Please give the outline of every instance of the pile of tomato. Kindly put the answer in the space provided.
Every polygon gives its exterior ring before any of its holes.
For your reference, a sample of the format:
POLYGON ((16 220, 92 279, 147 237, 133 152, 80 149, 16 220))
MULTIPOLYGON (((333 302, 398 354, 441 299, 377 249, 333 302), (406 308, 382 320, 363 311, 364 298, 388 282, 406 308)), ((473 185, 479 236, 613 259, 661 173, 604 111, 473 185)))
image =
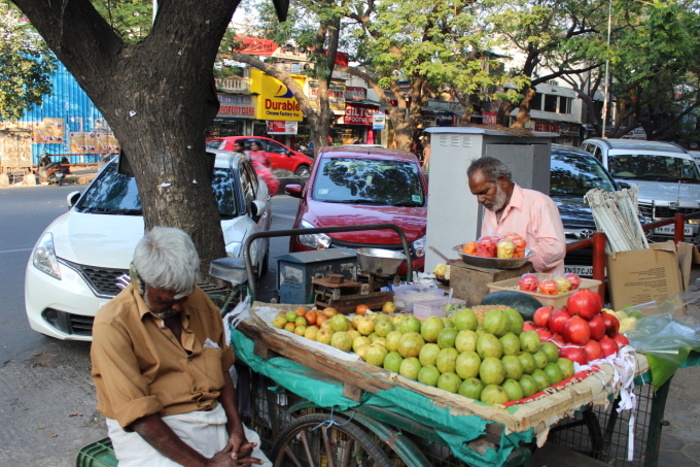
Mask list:
POLYGON ((565 306, 557 309, 551 306, 543 306, 534 313, 533 320, 525 322, 524 330, 535 330, 540 336, 541 341, 551 341, 559 347, 561 356, 582 364, 616 354, 621 346, 629 344, 628 339, 619 332, 620 325, 618 319, 613 315, 603 311, 603 301, 599 294, 589 289, 580 289, 569 296, 565 306))

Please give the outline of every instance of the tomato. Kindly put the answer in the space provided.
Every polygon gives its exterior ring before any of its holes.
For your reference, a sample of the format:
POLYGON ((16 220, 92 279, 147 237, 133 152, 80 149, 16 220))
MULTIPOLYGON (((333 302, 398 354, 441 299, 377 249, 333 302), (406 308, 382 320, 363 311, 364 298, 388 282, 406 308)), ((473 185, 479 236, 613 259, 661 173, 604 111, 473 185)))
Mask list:
POLYGON ((545 342, 549 340, 553 335, 549 329, 545 328, 537 328, 536 331, 540 337, 540 342, 545 342))
POLYGON ((538 288, 539 282, 538 278, 534 274, 526 273, 521 276, 518 281, 518 286, 521 291, 531 292, 535 292, 538 288))
POLYGON ((606 333, 609 337, 614 337, 619 331, 620 324, 618 319, 613 315, 609 313, 603 312, 601 315, 603 319, 605 325, 606 333))
POLYGON ((584 350, 585 350, 589 361, 596 360, 600 358, 602 354, 601 346, 599 342, 593 339, 589 339, 584 346, 584 350))
POLYGON ((563 335, 566 341, 578 345, 584 345, 590 338, 590 328, 586 320, 578 316, 573 316, 564 323, 563 330, 563 335))
POLYGON ((604 336, 599 342, 601 347, 603 357, 607 357, 616 353, 619 349, 618 343, 614 340, 608 336, 604 336))
POLYGON ((571 345, 565 345, 560 351, 560 357, 567 358, 572 361, 584 365, 588 363, 588 358, 586 353, 583 347, 579 346, 571 345))
POLYGON ((358 315, 365 315, 370 309, 367 305, 363 304, 358 304, 355 309, 355 313, 358 315))
POLYGON ((545 306, 538 308, 535 312, 533 316, 533 320, 538 327, 544 328, 548 328, 549 320, 553 311, 553 306, 549 306, 545 306))
POLYGON ((625 335, 620 333, 611 338, 616 342, 617 342, 619 346, 628 345, 629 345, 629 341, 625 335))
POLYGON ((566 305, 567 308, 572 315, 578 315, 584 319, 588 320, 601 313, 602 305, 602 300, 597 292, 587 289, 579 289, 568 297, 566 305))
POLYGON ((563 334, 563 330, 564 324, 571 316, 565 308, 560 308, 562 309, 555 310, 552 314, 549 321, 549 328, 553 333, 558 334, 563 334))
POLYGON ((571 273, 568 273, 563 276, 567 279, 568 279, 571 285, 570 290, 574 290, 578 289, 581 283, 581 280, 579 276, 575 274, 571 273))
POLYGON ((532 321, 525 321, 523 325, 523 331, 531 330, 535 330, 539 327, 532 321))
POLYGON ((606 329, 603 317, 601 315, 597 315, 590 319, 588 322, 591 333, 591 339, 600 340, 606 333, 606 329))
POLYGON ((546 295, 557 295, 559 292, 559 288, 556 282, 552 279, 548 279, 540 282, 538 288, 539 293, 546 295))
POLYGON ((495 258, 497 251, 496 249, 497 241, 495 241, 493 237, 489 236, 482 236, 477 240, 476 245, 476 252, 477 256, 495 258))

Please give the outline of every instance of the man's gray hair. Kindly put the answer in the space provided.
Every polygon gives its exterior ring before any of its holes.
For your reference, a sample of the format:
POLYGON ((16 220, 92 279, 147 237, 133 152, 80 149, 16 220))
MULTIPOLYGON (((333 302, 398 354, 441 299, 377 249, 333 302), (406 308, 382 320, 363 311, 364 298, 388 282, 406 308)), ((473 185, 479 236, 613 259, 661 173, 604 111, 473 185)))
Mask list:
POLYGON ((508 181, 512 183, 512 175, 508 166, 501 161, 492 157, 483 157, 473 160, 467 170, 467 176, 470 177, 476 171, 479 169, 488 182, 495 183, 500 176, 505 176, 508 181))
POLYGON ((135 248, 133 264, 145 285, 155 288, 167 290, 176 294, 191 294, 198 280, 200 260, 194 244, 189 235, 180 229, 167 227, 156 227, 144 235, 135 248))

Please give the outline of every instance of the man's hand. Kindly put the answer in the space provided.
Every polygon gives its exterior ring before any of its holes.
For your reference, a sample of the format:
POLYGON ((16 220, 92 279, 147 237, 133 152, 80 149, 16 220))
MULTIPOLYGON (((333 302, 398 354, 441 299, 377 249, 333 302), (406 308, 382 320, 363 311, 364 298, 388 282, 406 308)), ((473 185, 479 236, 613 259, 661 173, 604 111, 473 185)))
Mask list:
MULTIPOLYGON (((252 464, 261 464, 264 462, 260 459, 248 456, 247 454, 245 457, 235 454, 230 443, 224 449, 216 454, 210 459, 208 461, 206 465, 208 467, 246 467, 252 464)), ((246 443, 250 445, 255 443, 246 443)))
MULTIPOLYGON (((228 447, 230 447, 232 451, 232 457, 242 463, 244 463, 244 459, 248 459, 253 450, 258 444, 247 441, 243 430, 234 430, 230 433, 228 447)), ((251 463, 262 464, 261 460, 255 458, 251 458, 258 462, 246 461, 251 463)))

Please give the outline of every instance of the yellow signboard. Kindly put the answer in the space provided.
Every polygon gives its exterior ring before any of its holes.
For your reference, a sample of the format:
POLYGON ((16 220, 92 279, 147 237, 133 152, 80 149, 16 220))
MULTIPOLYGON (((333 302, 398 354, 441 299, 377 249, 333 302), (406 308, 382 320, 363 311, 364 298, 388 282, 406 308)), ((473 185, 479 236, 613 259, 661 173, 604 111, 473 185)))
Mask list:
MULTIPOLYGON (((259 70, 251 68, 250 73, 250 89, 252 94, 257 94, 257 111, 256 118, 262 120, 303 121, 303 115, 299 104, 293 94, 283 83, 259 70)), ((303 90, 304 87, 305 76, 294 76, 293 78, 303 90)))

